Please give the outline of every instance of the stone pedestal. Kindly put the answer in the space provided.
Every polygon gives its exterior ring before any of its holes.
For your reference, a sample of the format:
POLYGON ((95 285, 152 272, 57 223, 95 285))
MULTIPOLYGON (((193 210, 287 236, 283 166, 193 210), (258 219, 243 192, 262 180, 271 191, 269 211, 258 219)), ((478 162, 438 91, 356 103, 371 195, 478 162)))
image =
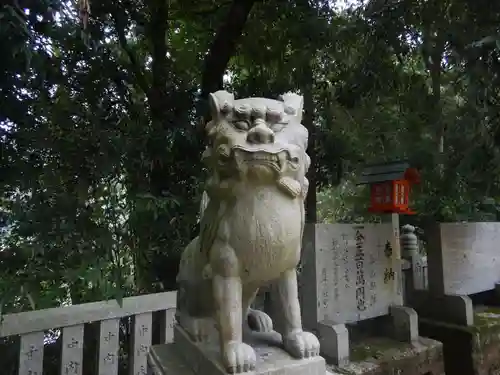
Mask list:
MULTIPOLYGON (((154 346, 150 350, 148 361, 150 368, 154 375, 225 375, 226 373, 220 361, 220 355, 219 346, 216 340, 199 343, 193 342, 188 335, 180 326, 176 325, 174 329, 174 343, 154 346)), ((325 361, 321 356, 300 360, 293 358, 281 348, 281 336, 275 332, 270 333, 253 333, 244 341, 255 349, 257 356, 257 364, 255 370, 251 372, 245 372, 244 375, 326 375, 326 368, 325 361)))

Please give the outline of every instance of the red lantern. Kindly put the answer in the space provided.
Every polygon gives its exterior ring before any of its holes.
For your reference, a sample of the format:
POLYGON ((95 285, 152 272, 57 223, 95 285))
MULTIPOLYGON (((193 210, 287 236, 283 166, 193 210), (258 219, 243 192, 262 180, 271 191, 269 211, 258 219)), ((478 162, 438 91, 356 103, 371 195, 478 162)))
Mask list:
POLYGON ((371 191, 371 205, 369 209, 370 212, 381 213, 416 214, 409 207, 409 197, 411 185, 419 182, 420 178, 417 170, 409 167, 408 163, 399 162, 394 163, 390 163, 375 165, 365 168, 361 177, 360 184, 369 184, 371 191))

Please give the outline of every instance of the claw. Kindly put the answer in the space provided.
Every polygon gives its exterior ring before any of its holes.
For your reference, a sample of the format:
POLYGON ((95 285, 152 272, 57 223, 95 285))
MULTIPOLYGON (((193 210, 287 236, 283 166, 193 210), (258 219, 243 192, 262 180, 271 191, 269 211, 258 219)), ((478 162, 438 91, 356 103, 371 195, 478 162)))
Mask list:
POLYGON ((287 352, 291 355, 297 358, 308 358, 318 356, 320 349, 320 345, 318 340, 315 335, 311 333, 302 331, 297 331, 299 332, 294 332, 288 335, 284 338, 284 345, 287 352))
POLYGON ((223 351, 223 358, 224 364, 228 373, 234 374, 251 371, 255 368, 256 359, 256 355, 254 349, 250 346, 242 342, 229 342, 223 351))

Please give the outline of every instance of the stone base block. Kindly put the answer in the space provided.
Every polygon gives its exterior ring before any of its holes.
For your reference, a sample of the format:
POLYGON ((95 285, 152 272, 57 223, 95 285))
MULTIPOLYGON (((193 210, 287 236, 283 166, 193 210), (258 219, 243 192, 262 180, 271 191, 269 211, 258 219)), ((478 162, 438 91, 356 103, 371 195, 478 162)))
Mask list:
POLYGON ((425 290, 414 290, 408 297, 408 305, 416 310, 419 317, 429 319, 435 320, 458 325, 471 326, 474 324, 474 314, 472 301, 469 296, 455 295, 437 295, 425 290))
MULTIPOLYGON (((174 328, 174 344, 159 345, 151 347, 148 359, 151 369, 155 375, 227 375, 220 362, 220 354, 218 342, 211 342, 195 343, 181 327, 177 325, 174 328)), ((281 348, 281 336, 275 332, 264 334, 255 334, 244 341, 255 349, 257 356, 257 363, 254 371, 242 373, 242 375, 326 375, 326 369, 325 360, 320 356, 308 359, 298 360, 293 358, 281 348)))
POLYGON ((329 321, 323 321, 318 323, 317 332, 318 339, 320 340, 321 350, 321 354, 328 362, 341 367, 347 365, 349 361, 349 333, 345 325, 346 324, 339 324, 329 321))
POLYGON ((415 310, 411 308, 402 306, 390 306, 390 315, 392 319, 392 331, 391 333, 394 339, 404 342, 412 343, 413 341, 417 340, 419 336, 418 325, 418 316, 415 310))

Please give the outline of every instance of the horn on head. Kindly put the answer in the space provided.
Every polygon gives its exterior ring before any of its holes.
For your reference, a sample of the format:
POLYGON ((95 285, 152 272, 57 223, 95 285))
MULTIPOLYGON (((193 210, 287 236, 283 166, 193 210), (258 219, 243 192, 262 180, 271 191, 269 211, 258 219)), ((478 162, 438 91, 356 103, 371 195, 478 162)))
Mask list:
POLYGON ((303 109, 303 96, 291 92, 287 92, 280 96, 280 100, 284 102, 285 108, 285 112, 289 115, 295 116, 299 123, 302 121, 303 109))

